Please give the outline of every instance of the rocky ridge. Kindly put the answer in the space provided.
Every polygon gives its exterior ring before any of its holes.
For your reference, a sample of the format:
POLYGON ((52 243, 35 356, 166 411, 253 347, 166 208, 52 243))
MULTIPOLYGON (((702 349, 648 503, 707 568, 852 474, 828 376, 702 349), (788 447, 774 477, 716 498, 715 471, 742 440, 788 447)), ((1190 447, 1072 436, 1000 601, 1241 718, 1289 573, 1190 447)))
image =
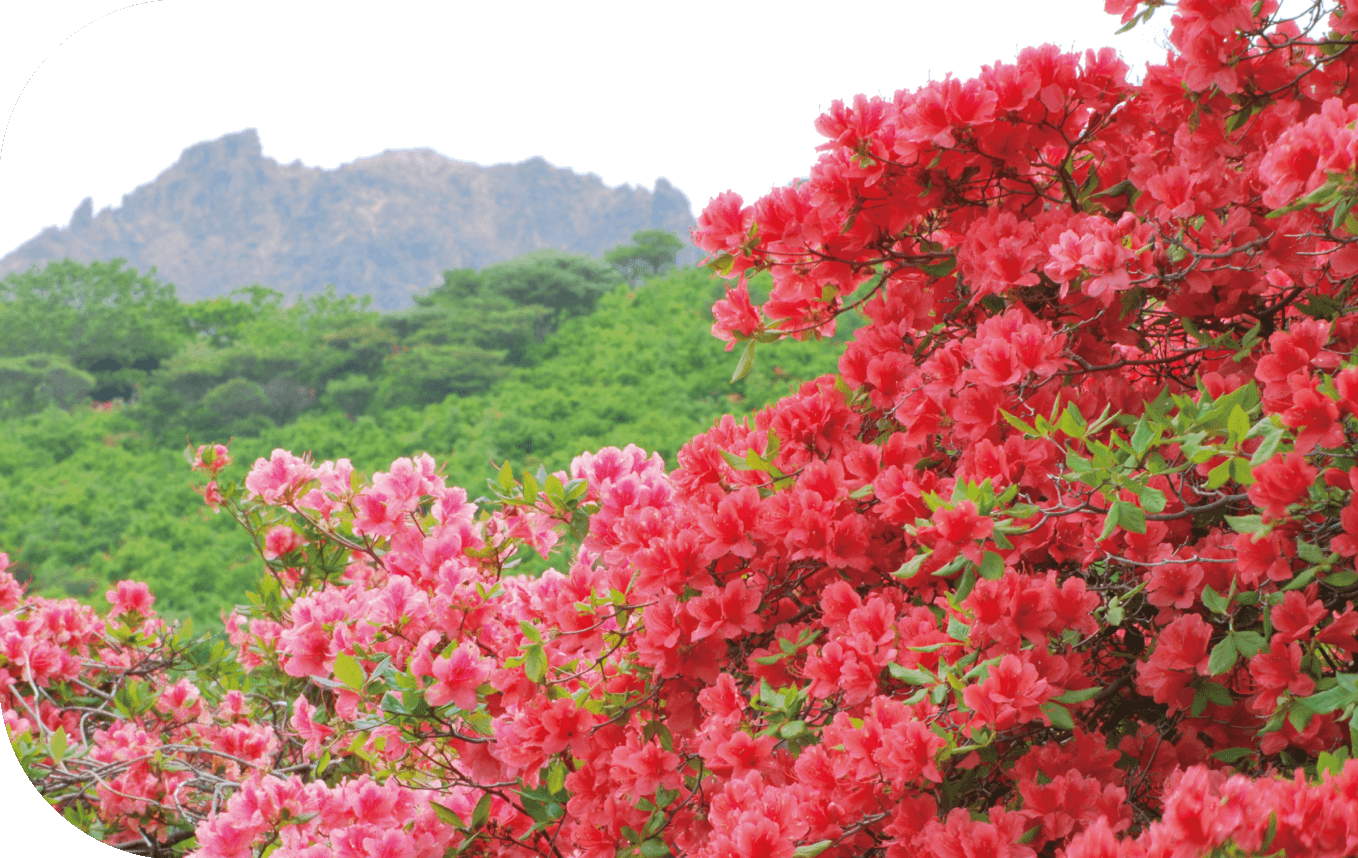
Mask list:
POLYGON ((653 190, 628 186, 609 188, 596 175, 581 175, 534 157, 521 163, 486 166, 453 160, 429 149, 389 151, 329 170, 279 162, 264 156, 257 131, 249 129, 190 147, 171 168, 123 198, 121 205, 95 212, 88 198, 76 209, 67 228, 49 228, 0 260, 0 276, 67 256, 82 261, 123 257, 140 270, 156 267, 159 277, 175 284, 180 298, 188 301, 222 295, 242 286, 260 282, 293 297, 314 293, 333 283, 341 294, 370 294, 379 309, 408 306, 412 294, 440 282, 443 269, 481 266, 545 247, 598 255, 644 228, 668 229, 686 237, 694 221, 687 197, 661 177, 653 190))

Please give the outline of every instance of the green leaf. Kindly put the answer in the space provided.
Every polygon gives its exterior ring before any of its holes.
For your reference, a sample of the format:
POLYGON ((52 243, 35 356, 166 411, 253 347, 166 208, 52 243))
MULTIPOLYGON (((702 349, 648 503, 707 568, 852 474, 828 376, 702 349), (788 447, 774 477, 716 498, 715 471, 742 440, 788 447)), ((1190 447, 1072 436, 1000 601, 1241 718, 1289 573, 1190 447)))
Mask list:
POLYGON ((1225 614, 1229 605, 1229 600, 1220 594, 1213 588, 1209 585, 1205 586, 1201 595, 1201 600, 1204 606, 1215 613, 1220 613, 1225 614))
POLYGON ((535 643, 526 650, 524 663, 525 673, 530 680, 535 683, 540 683, 545 679, 548 662, 543 646, 535 643))
POLYGON ((358 691, 362 689, 365 683, 365 677, 361 665, 350 655, 343 653, 336 656, 333 673, 336 679, 353 691, 358 691))
POLYGON ((826 839, 798 847, 794 850, 794 858, 814 858, 819 855, 831 846, 834 841, 826 839))
POLYGON ((1181 324, 1185 332, 1198 343, 1210 342, 1214 339, 1209 336, 1205 336, 1197 325, 1191 320, 1187 318, 1182 318, 1181 324))
POLYGON ((1318 564, 1325 562, 1325 553, 1317 546, 1308 542, 1298 540, 1296 546, 1297 556, 1309 563, 1318 564))
POLYGON ((551 474, 546 477, 544 491, 548 498, 557 506, 564 504, 564 487, 560 478, 555 474, 551 474))
POLYGON ((567 772, 565 767, 559 760, 554 762, 548 771, 547 784, 547 788, 550 793, 555 794, 559 792, 563 789, 567 772))
POLYGON ((1220 705, 1227 706, 1231 705, 1233 701, 1229 692, 1226 688, 1219 684, 1210 682, 1206 682, 1199 688, 1199 692, 1209 701, 1220 705))
POLYGON ((1073 403, 1069 403, 1057 422, 1057 428, 1071 438, 1080 439, 1084 437, 1087 424, 1078 408, 1073 403))
POLYGON ((1349 759, 1349 749, 1341 746, 1333 753, 1324 750, 1318 755, 1316 766, 1318 774, 1338 775, 1344 767, 1344 763, 1349 759))
POLYGON ((1003 576, 1005 569, 1005 564, 1003 559, 998 553, 990 551, 986 551, 983 556, 980 566, 980 573, 981 577, 987 580, 998 580, 1003 576))
POLYGON ((1304 732, 1312 717, 1317 714, 1308 706, 1299 700, 1294 702, 1287 713, 1287 720, 1299 734, 1304 732))
POLYGON ((586 495, 588 491, 588 482, 583 479, 573 479, 565 484, 564 491, 564 498, 566 502, 573 501, 586 495))
POLYGON ((1332 319, 1337 316, 1342 307, 1339 303, 1329 296, 1313 294, 1305 302, 1296 304, 1298 310, 1314 318, 1326 320, 1332 319))
POLYGON ((429 803, 440 820, 459 829, 466 829, 465 824, 459 815, 451 809, 437 802, 432 801, 429 803))
POLYGON ((1163 491, 1149 486, 1145 486, 1137 489, 1138 498, 1144 511, 1151 514, 1162 513, 1166 506, 1167 498, 1163 491))
POLYGON ((1131 502, 1123 501, 1118 501, 1117 506, 1121 508, 1118 517, 1118 522, 1121 527, 1131 533, 1142 534, 1146 533, 1146 524, 1145 511, 1131 502))
POLYGON ((918 268, 929 276, 937 278, 946 276, 954 271, 957 265, 956 257, 951 257, 939 263, 918 265, 918 268))
POLYGON ((644 742, 653 739, 657 739, 662 748, 666 751, 673 751, 673 738, 672 734, 662 721, 650 721, 643 728, 642 733, 644 742))
POLYGON ((1209 472, 1206 487, 1209 489, 1215 489, 1220 487, 1230 480, 1231 476, 1231 459, 1226 459, 1216 466, 1209 472))
POLYGON ((489 818, 492 801, 492 795, 486 791, 478 802, 473 811, 471 826, 476 829, 483 827, 489 818))
POLYGON ((1222 675, 1233 668, 1238 658, 1238 653, 1234 639, 1229 635, 1212 649, 1209 661, 1209 674, 1213 676, 1222 675))
POLYGON ((1317 693, 1303 699, 1306 706, 1315 713, 1324 714, 1358 701, 1358 696, 1348 689, 1337 685, 1327 690, 1317 693))
POLYGON ((469 724, 482 736, 489 736, 493 735, 493 720, 489 714, 483 711, 478 711, 464 715, 464 720, 469 724))
POLYGON ((1037 436, 1040 434, 1033 425, 1025 422, 1016 416, 1006 411, 1001 411, 1001 414, 1010 425, 1027 436, 1037 436))
POLYGON ((1110 602, 1105 610, 1105 621, 1110 625, 1114 627, 1120 626, 1121 622, 1125 619, 1125 608, 1120 601, 1114 600, 1110 602))
POLYGON ((1228 514, 1225 518, 1228 524, 1236 533, 1247 534, 1257 534, 1267 532, 1260 515, 1232 516, 1228 514))
POLYGON ((1156 439, 1159 432, 1151 427, 1147 420, 1146 415, 1143 414, 1138 421, 1130 439, 1130 444, 1134 453, 1139 457, 1144 457, 1156 439))
POLYGON ((1327 575, 1324 579, 1324 583, 1330 587, 1339 588, 1346 588, 1358 582, 1358 573, 1353 570, 1346 570, 1327 575))
POLYGON ((914 556, 900 567, 893 575, 895 578, 911 578, 918 575, 923 564, 930 555, 930 552, 920 550, 914 556))
POLYGON ((750 372, 753 365, 756 340, 750 340, 746 344, 739 358, 731 379, 731 383, 737 382, 750 372))
POLYGON ((951 598, 954 604, 960 604, 968 597, 973 590, 976 582, 976 576, 972 567, 968 565, 963 574, 958 580, 955 587, 951 598))
POLYGON ((1231 637, 1234 641, 1237 649, 1243 657, 1250 658, 1266 648, 1267 640, 1262 634, 1256 631, 1240 631, 1231 633, 1231 637))
POLYGON ((761 678, 758 702, 763 706, 770 710, 776 711, 781 709, 783 704, 783 696, 765 680, 761 678))
POLYGON ((929 672, 924 670, 907 668, 891 662, 887 666, 890 674, 893 678, 904 683, 917 686, 936 683, 938 679, 929 672))
POLYGON ((663 840, 656 838, 652 838, 644 841, 640 845, 640 855, 644 858, 663 858, 670 855, 670 850, 663 840))
POLYGON ((50 745, 50 755, 55 761, 60 762, 65 756, 67 750, 68 744, 67 736, 64 727, 59 727, 53 735, 50 745))
POLYGON ((572 513, 570 521, 570 531, 572 535, 581 540, 588 536, 590 523, 590 514, 582 507, 577 507, 572 513))
POLYGON ((1262 439, 1259 446, 1252 455, 1250 461, 1251 466, 1257 467, 1272 458, 1278 447, 1283 437, 1283 431, 1281 427, 1273 423, 1269 421, 1268 427, 1262 434, 1262 439))
POLYGON ((401 696, 394 692, 388 692, 382 697, 381 706, 382 711, 392 714, 399 715, 407 715, 411 714, 409 708, 401 696))
POLYGON ((1048 702, 1041 705, 1041 710, 1049 719, 1053 727, 1066 730, 1073 730, 1075 725, 1069 710, 1058 702, 1048 702))
POLYGON ((999 295, 991 293, 981 297, 979 303, 992 315, 999 315, 1003 313, 1006 307, 1005 300, 999 295))
POLYGON ((1195 718, 1201 717, 1206 710, 1209 700, 1206 694, 1200 689, 1195 691, 1190 710, 1190 717, 1195 718))
POLYGON ((1229 436, 1229 444, 1238 445, 1252 429, 1248 414, 1237 404, 1232 409, 1228 418, 1227 425, 1229 436))
POLYGON ((1122 507, 1121 503, 1116 503, 1111 506, 1105 517, 1104 527, 1099 537, 1100 541, 1106 539, 1111 535, 1118 525, 1122 507))
POLYGON ((323 778, 329 767, 331 760, 331 753, 327 748, 319 757, 313 770, 313 779, 319 780, 323 778))
POLYGON ((1211 755, 1216 759, 1229 764, 1233 764, 1243 759, 1251 756, 1257 753, 1256 749, 1240 747, 1235 747, 1222 750, 1211 755))
POLYGON ((534 643, 541 644, 542 640, 540 631, 532 624, 522 619, 519 624, 522 631, 526 638, 534 643))
POLYGON ((1091 688, 1067 691, 1055 699, 1057 702, 1068 705, 1083 702, 1094 698, 1102 689, 1096 686, 1091 688))
POLYGON ((1320 567, 1316 566, 1311 566, 1301 572, 1282 588, 1285 591, 1299 590, 1309 585, 1316 577, 1320 567))

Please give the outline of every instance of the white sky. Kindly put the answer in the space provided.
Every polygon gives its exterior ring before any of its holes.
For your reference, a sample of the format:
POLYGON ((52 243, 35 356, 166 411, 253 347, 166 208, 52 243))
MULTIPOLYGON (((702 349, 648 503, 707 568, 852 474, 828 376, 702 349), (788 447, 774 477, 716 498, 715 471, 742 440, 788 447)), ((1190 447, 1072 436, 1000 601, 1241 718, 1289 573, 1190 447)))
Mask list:
POLYGON ((520 2, 241 0, 0 0, 0 121, 8 120, 0 156, 0 256, 50 225, 65 226, 78 202, 91 195, 97 212, 167 169, 188 145, 249 127, 258 128, 266 157, 328 168, 391 148, 429 147, 455 159, 486 163, 519 161, 538 154, 559 166, 597 174, 607 183, 650 186, 663 175, 690 196, 696 214, 711 196, 731 187, 750 199, 805 172, 815 157, 814 119, 833 100, 862 92, 887 95, 946 73, 972 76, 983 63, 1012 58, 1022 45, 1051 41, 1069 49, 1115 44, 1135 66, 1164 56, 1145 29, 1114 38, 1117 20, 1103 14, 1101 0, 1043 0, 1037 3, 855 0, 852 15, 832 15, 825 3, 694 0, 683 4, 520 2))

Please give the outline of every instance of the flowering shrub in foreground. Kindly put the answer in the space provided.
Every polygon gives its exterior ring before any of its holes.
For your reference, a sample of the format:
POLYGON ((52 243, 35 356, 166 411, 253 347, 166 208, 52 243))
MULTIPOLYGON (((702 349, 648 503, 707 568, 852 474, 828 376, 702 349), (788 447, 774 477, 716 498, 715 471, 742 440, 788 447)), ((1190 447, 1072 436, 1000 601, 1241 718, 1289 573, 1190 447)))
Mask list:
MULTIPOLYGON (((370 478, 278 449, 239 485, 208 483, 202 495, 250 530, 268 571, 250 605, 226 617, 229 642, 200 642, 159 622, 144 587, 118 584, 108 613, 25 596, 0 572, 0 700, 9 732, 38 787, 70 819, 108 841, 145 854, 324 856, 472 855, 761 857, 1358 855, 1358 763, 1352 760, 1358 699, 1358 506, 1357 225, 1358 137, 1351 80, 1358 6, 1319 4, 1299 20, 1281 19, 1275 2, 1194 1, 1175 9, 1172 55, 1134 87, 1115 55, 1031 49, 967 82, 948 79, 895 97, 835 105, 818 123, 828 142, 809 179, 748 205, 728 193, 705 210, 694 237, 732 277, 769 269, 776 285, 759 307, 739 279, 714 309, 717 335, 742 348, 739 373, 762 341, 825 334, 851 308, 867 315, 836 376, 811 383, 745 424, 726 418, 682 449, 676 470, 632 447, 582 455, 561 474, 501 472, 482 503, 444 482, 430 457, 399 460, 370 478), (531 550, 556 561, 541 578, 514 577, 511 567, 531 550)), ((1160 5, 1112 0, 1108 7, 1133 23, 1160 5)), ((200 448, 195 467, 216 475, 229 453, 200 448)))

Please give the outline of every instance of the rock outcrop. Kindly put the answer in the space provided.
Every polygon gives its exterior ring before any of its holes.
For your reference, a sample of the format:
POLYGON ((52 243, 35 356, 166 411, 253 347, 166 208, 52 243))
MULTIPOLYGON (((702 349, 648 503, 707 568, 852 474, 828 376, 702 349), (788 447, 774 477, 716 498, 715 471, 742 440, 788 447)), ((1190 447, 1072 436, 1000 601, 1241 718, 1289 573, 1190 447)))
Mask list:
POLYGON ((278 162, 263 155, 257 132, 251 129, 190 147, 160 177, 125 196, 121 205, 94 213, 89 198, 79 205, 66 228, 49 228, 0 260, 0 275, 69 256, 81 261, 122 257, 142 271, 154 266, 160 278, 174 283, 182 301, 213 297, 252 283, 268 285, 292 297, 313 293, 333 282, 341 294, 370 294, 377 308, 392 309, 408 305, 412 294, 440 282, 443 269, 484 265, 546 247, 599 255, 644 228, 665 228, 686 237, 694 221, 687 197, 661 177, 652 191, 628 186, 609 188, 595 175, 581 175, 535 158, 516 164, 480 165, 453 160, 428 149, 389 151, 328 170, 278 162))

